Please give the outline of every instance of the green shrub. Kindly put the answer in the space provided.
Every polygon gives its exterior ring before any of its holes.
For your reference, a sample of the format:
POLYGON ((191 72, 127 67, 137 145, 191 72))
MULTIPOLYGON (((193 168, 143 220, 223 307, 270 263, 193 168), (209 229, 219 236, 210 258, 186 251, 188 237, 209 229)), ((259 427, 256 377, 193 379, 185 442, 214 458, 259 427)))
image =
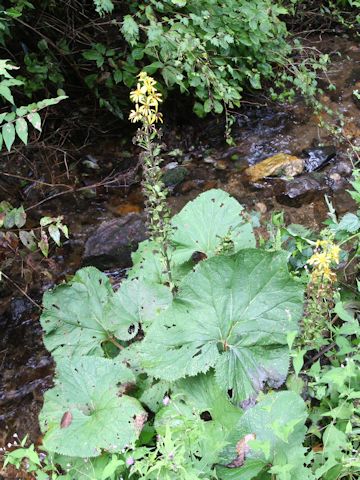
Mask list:
POLYGON ((268 0, 232 0, 225 2, 218 0, 173 0, 157 1, 153 0, 147 3, 129 2, 131 15, 125 15, 122 27, 122 33, 131 47, 131 52, 123 68, 127 74, 123 81, 130 87, 136 82, 131 70, 138 65, 145 65, 144 70, 151 74, 157 73, 168 90, 177 87, 184 93, 192 93, 195 98, 194 110, 200 117, 209 112, 221 113, 225 107, 239 107, 244 89, 260 90, 267 81, 276 79, 280 88, 284 89, 290 81, 296 88, 306 94, 314 95, 306 86, 314 83, 312 69, 321 66, 311 62, 303 63, 297 68, 290 59, 293 49, 289 39, 286 24, 280 19, 288 11, 278 3, 268 0), (294 67, 285 76, 281 76, 282 69, 290 64, 294 67))
POLYGON ((30 95, 40 90, 51 91, 57 88, 68 90, 73 83, 71 79, 82 80, 102 106, 121 118, 127 105, 124 87, 133 87, 140 69, 156 75, 164 94, 175 89, 194 98, 193 108, 197 115, 203 116, 210 112, 217 113, 240 105, 244 90, 259 91, 271 83, 275 88, 269 90, 272 97, 284 101, 291 100, 297 91, 312 98, 317 92, 316 73, 318 69, 324 69, 327 57, 320 62, 303 54, 300 44, 296 44, 290 39, 284 18, 288 11, 281 3, 270 0, 169 0, 142 2, 128 0, 120 5, 109 0, 97 0, 84 6, 86 13, 93 21, 90 26, 80 16, 74 19, 74 31, 86 32, 86 40, 75 35, 70 40, 57 34, 59 27, 56 23, 56 17, 61 17, 67 13, 64 5, 59 2, 42 2, 38 4, 16 0, 11 8, 5 9, 0 17, 1 39, 3 43, 11 43, 13 35, 21 40, 24 36, 23 68, 19 79, 25 83, 25 92, 30 95), (33 43, 29 43, 22 30, 30 27, 42 11, 49 19, 49 23, 39 29, 36 23, 35 33, 40 30, 33 43), (98 15, 108 16, 110 35, 104 36, 104 29, 97 27, 98 15))

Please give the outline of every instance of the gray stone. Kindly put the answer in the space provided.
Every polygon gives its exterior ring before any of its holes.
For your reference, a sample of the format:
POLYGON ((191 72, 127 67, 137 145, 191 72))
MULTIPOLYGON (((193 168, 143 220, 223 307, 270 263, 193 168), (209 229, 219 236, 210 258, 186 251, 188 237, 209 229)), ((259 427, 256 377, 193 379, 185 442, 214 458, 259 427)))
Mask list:
POLYGON ((332 160, 336 155, 336 150, 334 146, 324 146, 322 147, 313 148, 304 150, 303 153, 307 155, 308 158, 305 159, 305 170, 308 172, 312 172, 320 169, 332 160))
POLYGON ((313 176, 307 175, 303 175, 289 182, 284 182, 280 185, 278 185, 275 191, 277 201, 282 204, 295 207, 299 207, 304 204, 312 202, 317 197, 319 193, 326 191, 326 185, 324 185, 324 178, 314 174, 313 176))
POLYGON ((333 165, 328 171, 326 177, 326 181, 328 186, 334 191, 338 191, 345 188, 349 187, 349 178, 352 173, 352 166, 349 160, 340 160, 333 165))
POLYGON ((131 213, 124 217, 111 220, 101 223, 97 230, 90 235, 86 242, 83 260, 83 265, 93 265, 100 269, 119 268, 126 268, 131 266, 131 253, 136 250, 139 243, 146 239, 146 229, 144 217, 141 214, 131 213))

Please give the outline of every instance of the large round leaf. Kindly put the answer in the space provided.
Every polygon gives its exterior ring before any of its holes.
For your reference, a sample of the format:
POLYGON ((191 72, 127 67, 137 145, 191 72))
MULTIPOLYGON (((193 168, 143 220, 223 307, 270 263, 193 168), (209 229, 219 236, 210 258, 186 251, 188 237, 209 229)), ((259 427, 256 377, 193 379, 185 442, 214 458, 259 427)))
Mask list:
POLYGON ((244 217, 243 207, 233 198, 228 193, 218 190, 210 190, 199 195, 195 200, 190 202, 173 218, 172 223, 174 227, 174 232, 171 239, 174 247, 173 260, 175 264, 180 264, 189 260, 194 252, 200 252, 204 253, 209 257, 214 256, 221 247, 224 240, 231 243, 234 252, 244 248, 255 247, 255 239, 251 224, 244 217))
POLYGON ((119 451, 127 445, 131 445, 138 437, 146 417, 145 413, 140 403, 135 399, 123 394, 126 384, 135 383, 134 374, 122 364, 113 360, 94 357, 76 357, 72 360, 58 359, 55 387, 46 392, 44 398, 44 405, 40 415, 40 422, 42 430, 45 434, 43 441, 44 446, 48 451, 70 456, 85 457, 97 457, 103 449, 112 452, 119 451))
POLYGON ((222 388, 232 391, 233 400, 238 402, 253 398, 266 382, 276 386, 281 385, 286 378, 289 361, 289 355, 286 337, 288 332, 296 330, 298 321, 301 317, 303 304, 303 287, 290 276, 287 267, 287 254, 282 252, 272 253, 248 248, 230 256, 215 257, 201 263, 196 270, 185 278, 171 307, 157 319, 148 332, 142 346, 142 365, 150 375, 170 381, 215 368, 217 381, 222 388))
POLYGON ((173 297, 166 287, 158 285, 152 285, 136 279, 132 281, 125 281, 115 294, 106 275, 93 267, 87 267, 78 271, 69 284, 60 286, 44 295, 44 312, 41 317, 41 323, 45 333, 44 341, 46 348, 55 355, 67 356, 80 355, 103 355, 101 343, 112 338, 124 340, 129 340, 136 335, 139 323, 149 323, 157 314, 161 310, 167 307, 173 297))
MULTIPOLYGON (((188 203, 172 220, 173 230, 169 240, 168 252, 170 259, 172 279, 176 284, 196 266, 193 256, 197 251, 209 258, 220 253, 234 253, 244 248, 255 247, 256 242, 251 223, 244 216, 244 209, 235 199, 222 190, 210 190, 199 195, 195 200, 188 203)), ((132 256, 133 266, 129 273, 130 278, 146 279, 160 284, 168 282, 165 265, 160 252, 160 247, 154 242, 147 240, 139 245, 138 249, 132 256)))

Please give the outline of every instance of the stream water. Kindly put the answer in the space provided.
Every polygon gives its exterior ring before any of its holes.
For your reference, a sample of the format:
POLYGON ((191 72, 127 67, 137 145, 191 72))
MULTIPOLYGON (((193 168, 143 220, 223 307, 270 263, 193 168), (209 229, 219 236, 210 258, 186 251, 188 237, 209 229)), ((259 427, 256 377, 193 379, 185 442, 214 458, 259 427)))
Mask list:
MULTIPOLYGON (((347 192, 351 164, 346 153, 347 145, 339 146, 331 135, 317 126, 318 119, 301 100, 290 106, 260 106, 250 105, 237 114, 233 132, 235 145, 231 147, 225 145, 223 120, 215 119, 193 125, 182 126, 165 132, 166 149, 164 170, 171 193, 169 203, 175 212, 201 192, 210 188, 221 188, 233 195, 250 210, 258 211, 263 221, 268 220, 272 212, 284 210, 286 222, 299 223, 317 229, 326 218, 327 210, 324 195, 329 195, 339 215, 356 208, 347 192), (336 155, 326 166, 318 171, 302 174, 294 180, 271 178, 254 185, 248 183, 243 172, 246 167, 280 152, 298 156, 304 155, 304 150, 324 146, 336 147, 336 155)), ((13 441, 14 432, 21 438, 28 433, 31 441, 40 442, 37 416, 42 404, 43 392, 52 385, 53 364, 42 343, 38 319, 39 311, 27 298, 5 289, 0 294, 0 448, 13 441)), ((142 199, 138 186, 135 182, 132 188, 117 187, 95 191, 90 198, 65 195, 40 205, 34 214, 38 216, 62 214, 71 232, 70 238, 50 261, 42 261, 39 268, 39 279, 35 289, 30 289, 32 298, 40 303, 43 291, 70 275, 81 266, 85 240, 102 222, 143 210, 142 199)), ((336 91, 324 94, 321 101, 340 112, 346 117, 346 135, 353 144, 359 144, 360 136, 359 108, 353 95, 353 90, 360 87, 360 47, 352 41, 333 37, 322 41, 321 48, 330 51, 340 50, 343 55, 336 58, 328 73, 329 78, 337 87, 336 91)), ((83 154, 86 161, 101 164, 105 157, 125 161, 132 156, 116 141, 104 144, 98 138, 98 144, 83 154)), ((115 284, 121 276, 122 272, 115 263, 109 272, 115 284)))

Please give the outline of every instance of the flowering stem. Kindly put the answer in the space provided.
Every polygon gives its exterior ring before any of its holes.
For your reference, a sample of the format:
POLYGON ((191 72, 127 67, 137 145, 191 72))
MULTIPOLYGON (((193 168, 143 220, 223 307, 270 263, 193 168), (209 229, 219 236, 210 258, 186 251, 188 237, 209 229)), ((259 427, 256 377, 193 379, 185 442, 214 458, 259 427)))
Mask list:
POLYGON ((161 160, 160 156, 161 149, 156 140, 160 138, 161 133, 156 129, 156 122, 162 122, 162 115, 158 110, 159 102, 162 102, 162 96, 157 90, 155 80, 142 71, 138 76, 139 80, 136 89, 130 92, 130 100, 135 104, 135 109, 130 112, 129 119, 133 122, 141 122, 142 126, 138 131, 133 141, 144 150, 140 156, 143 168, 143 174, 142 187, 145 198, 145 209, 147 216, 149 237, 159 245, 161 255, 164 262, 167 277, 170 288, 173 288, 169 250, 169 239, 171 231, 170 218, 170 211, 166 203, 167 194, 167 190, 162 181, 162 174, 160 166, 161 160))

